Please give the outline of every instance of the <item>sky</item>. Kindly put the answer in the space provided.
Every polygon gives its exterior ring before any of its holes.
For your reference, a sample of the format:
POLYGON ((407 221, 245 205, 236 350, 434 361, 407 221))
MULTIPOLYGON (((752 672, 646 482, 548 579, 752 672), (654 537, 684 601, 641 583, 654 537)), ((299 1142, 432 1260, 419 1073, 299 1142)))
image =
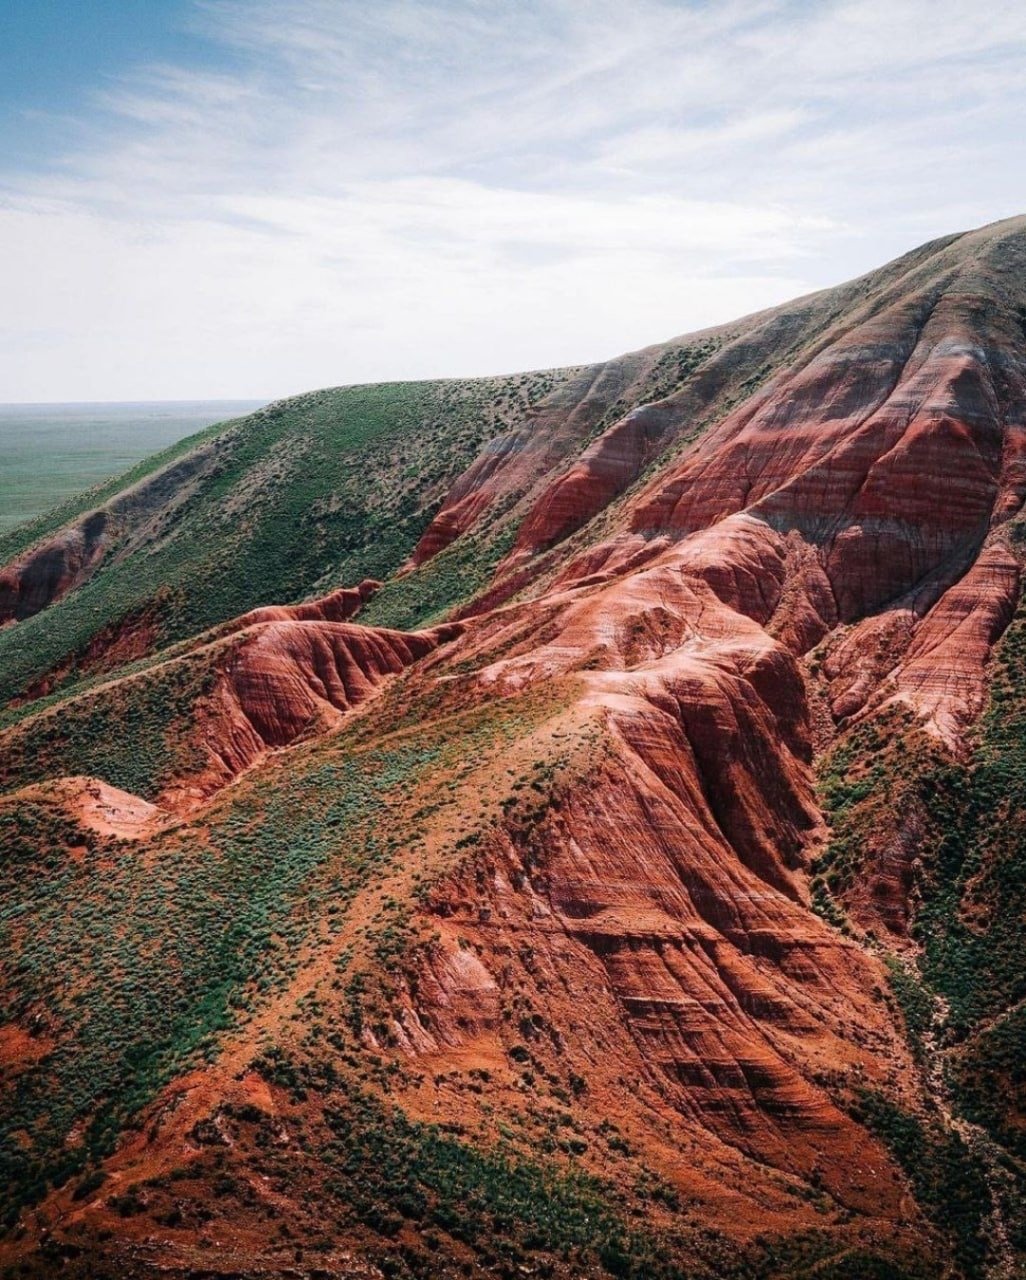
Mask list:
POLYGON ((0 402, 271 397, 342 383, 493 373, 596 361, 767 306, 859 274, 930 238, 1026 211, 1026 5, 1018 0, 955 0, 4 0, 0 7, 0 402))

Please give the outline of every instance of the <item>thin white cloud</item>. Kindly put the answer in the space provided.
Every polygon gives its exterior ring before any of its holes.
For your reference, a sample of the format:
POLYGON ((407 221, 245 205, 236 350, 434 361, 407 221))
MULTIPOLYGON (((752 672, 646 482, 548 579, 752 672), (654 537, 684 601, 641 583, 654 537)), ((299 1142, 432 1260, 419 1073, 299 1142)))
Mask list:
POLYGON ((0 265, 7 304, 0 318, 0 399, 276 394, 339 381, 478 372, 593 359, 745 312, 868 267, 921 238, 1017 211, 1024 154, 1026 10, 995 0, 982 23, 963 0, 693 0, 525 0, 513 6, 494 0, 206 0, 192 9, 194 27, 221 55, 217 66, 135 66, 97 95, 72 148, 28 173, 0 175, 0 265))

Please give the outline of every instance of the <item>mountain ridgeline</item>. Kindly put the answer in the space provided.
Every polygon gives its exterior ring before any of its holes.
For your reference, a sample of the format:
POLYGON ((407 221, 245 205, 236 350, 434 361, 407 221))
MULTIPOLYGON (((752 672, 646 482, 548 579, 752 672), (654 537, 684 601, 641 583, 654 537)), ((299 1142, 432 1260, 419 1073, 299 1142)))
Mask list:
POLYGON ((310 393, 203 432, 0 540, 0 1275, 92 1277, 571 1277, 952 1280, 1026 1275, 1026 614, 1026 217, 937 240, 849 284, 601 364, 497 378, 352 387, 310 393))

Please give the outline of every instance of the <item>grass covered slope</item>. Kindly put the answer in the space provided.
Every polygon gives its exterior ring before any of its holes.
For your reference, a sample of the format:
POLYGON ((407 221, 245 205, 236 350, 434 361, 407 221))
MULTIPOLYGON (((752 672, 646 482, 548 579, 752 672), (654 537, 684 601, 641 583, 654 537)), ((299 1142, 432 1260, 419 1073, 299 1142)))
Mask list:
POLYGON ((0 632, 0 703, 8 701, 56 669, 66 678, 100 628, 147 623, 146 648, 186 637, 259 604, 290 601, 369 578, 387 578, 405 561, 450 484, 488 441, 521 420, 532 404, 570 381, 574 371, 459 382, 392 384, 323 391, 285 401, 176 445, 126 476, 0 539, 0 561, 13 562, 76 518, 146 484, 160 470, 207 449, 205 465, 170 493, 147 496, 140 510, 129 505, 111 522, 103 555, 81 585, 35 616, 0 632))
POLYGON ((0 405, 0 434, 5 446, 5 468, 0 480, 0 531, 5 532, 46 515, 56 505, 65 505, 86 490, 98 486, 184 438, 215 424, 256 410, 262 401, 235 401, 0 405))

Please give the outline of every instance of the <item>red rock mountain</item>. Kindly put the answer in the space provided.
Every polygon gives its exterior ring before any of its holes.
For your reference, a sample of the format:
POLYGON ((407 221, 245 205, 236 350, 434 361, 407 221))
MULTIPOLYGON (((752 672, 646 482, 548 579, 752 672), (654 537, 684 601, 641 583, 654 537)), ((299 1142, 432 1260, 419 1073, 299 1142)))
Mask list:
POLYGON ((7 713, 0 727, 0 834, 6 841, 3 1062, 8 1217, 0 1254, 16 1275, 1015 1276, 1026 1266, 1026 962, 1021 938, 1026 909, 1026 634, 1020 608, 1026 486, 1026 218, 930 243, 854 283, 605 364, 488 384, 388 390, 387 401, 307 397, 223 428, 141 478, 26 534, 0 575, 7 713), (354 517, 349 481, 375 490, 354 517))

